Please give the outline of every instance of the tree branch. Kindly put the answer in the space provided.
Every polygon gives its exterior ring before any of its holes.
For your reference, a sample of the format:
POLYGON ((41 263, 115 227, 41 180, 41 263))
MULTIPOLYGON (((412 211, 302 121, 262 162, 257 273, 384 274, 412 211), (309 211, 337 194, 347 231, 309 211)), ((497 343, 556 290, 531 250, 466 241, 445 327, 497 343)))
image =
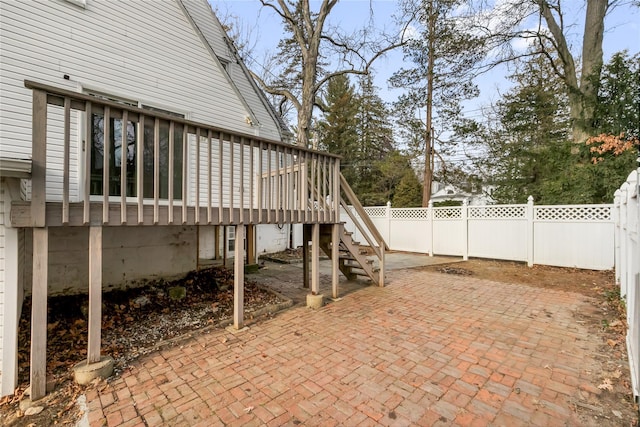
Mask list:
POLYGON ((300 103, 293 93, 286 89, 278 88, 268 85, 262 78, 252 71, 250 71, 251 76, 254 78, 265 91, 273 95, 279 95, 284 97, 291 102, 292 102, 297 109, 301 107, 300 103))

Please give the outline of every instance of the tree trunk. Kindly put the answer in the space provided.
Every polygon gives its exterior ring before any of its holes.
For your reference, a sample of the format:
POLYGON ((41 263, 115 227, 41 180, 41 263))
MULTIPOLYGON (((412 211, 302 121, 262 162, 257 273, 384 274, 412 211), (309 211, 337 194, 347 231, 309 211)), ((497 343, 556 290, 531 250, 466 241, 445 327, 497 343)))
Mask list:
POLYGON ((427 86, 426 115, 425 144, 425 168, 423 178, 423 189, 422 206, 427 207, 430 201, 433 178, 433 140, 432 136, 433 94, 434 66, 435 56, 434 52, 435 38, 436 14, 433 7, 433 0, 429 0, 427 14, 428 12, 428 41, 427 86))
POLYGON ((589 0, 587 4, 582 51, 582 66, 580 80, 580 88, 582 103, 575 115, 572 108, 572 116, 579 120, 574 122, 573 139, 575 143, 584 143, 589 136, 593 136, 594 128, 594 118, 600 84, 600 79, 603 62, 603 52, 602 48, 605 16, 608 8, 608 0, 589 0))
POLYGON ((584 143, 587 138, 593 134, 594 126, 594 117, 601 70, 603 63, 603 56, 602 47, 604 28, 604 19, 608 8, 609 0, 588 0, 586 9, 582 51, 582 64, 579 82, 574 60, 563 32, 562 19, 558 23, 547 0, 536 0, 542 14, 554 40, 554 45, 562 66, 562 73, 558 73, 564 82, 568 92, 573 142, 580 144, 584 143))

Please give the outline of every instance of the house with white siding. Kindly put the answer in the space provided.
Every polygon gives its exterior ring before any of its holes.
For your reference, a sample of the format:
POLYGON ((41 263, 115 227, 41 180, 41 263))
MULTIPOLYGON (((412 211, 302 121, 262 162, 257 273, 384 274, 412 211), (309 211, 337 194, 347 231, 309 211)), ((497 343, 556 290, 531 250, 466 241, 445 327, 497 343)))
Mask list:
MULTIPOLYGON (((355 198, 339 172, 339 157, 290 144, 290 135, 251 78, 206 0, 113 1, 105 0, 17 0, 0 3, 0 273, 0 378, 2 395, 12 394, 17 380, 17 330, 23 300, 31 297, 31 398, 36 400, 45 394, 46 362, 47 296, 80 291, 89 294, 89 342, 86 365, 100 363, 105 356, 100 352, 101 292, 148 278, 179 276, 197 268, 199 258, 220 256, 220 235, 234 238, 234 328, 243 327, 243 263, 255 261, 257 235, 285 225, 302 224, 315 262, 320 248, 330 253, 334 263, 333 292, 337 294, 338 268, 347 276, 364 275, 382 285, 384 274, 370 264, 339 222, 339 206, 355 198)), ((380 239, 373 243, 379 269, 383 269, 384 243, 380 239)), ((319 290, 317 262, 311 263, 311 293, 319 290)))

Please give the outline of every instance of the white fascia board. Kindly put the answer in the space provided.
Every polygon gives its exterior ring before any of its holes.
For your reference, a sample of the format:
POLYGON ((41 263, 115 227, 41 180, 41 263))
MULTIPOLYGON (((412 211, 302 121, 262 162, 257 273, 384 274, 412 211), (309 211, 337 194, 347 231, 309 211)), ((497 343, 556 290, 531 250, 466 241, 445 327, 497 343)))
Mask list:
POLYGON ((8 158, 0 157, 0 176, 4 177, 23 178, 31 178, 31 171, 32 161, 29 159, 20 159, 8 158))

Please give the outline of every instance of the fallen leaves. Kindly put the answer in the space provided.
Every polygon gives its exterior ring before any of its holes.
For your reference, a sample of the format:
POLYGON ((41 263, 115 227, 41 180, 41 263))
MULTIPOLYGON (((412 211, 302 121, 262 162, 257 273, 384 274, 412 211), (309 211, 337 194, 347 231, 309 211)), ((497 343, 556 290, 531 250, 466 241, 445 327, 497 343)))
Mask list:
MULTIPOLYGON (((111 355, 116 361, 116 372, 121 372, 131 361, 155 348, 157 343, 231 318, 233 313, 233 272, 223 267, 215 267, 189 273, 185 278, 170 282, 162 280, 150 282, 141 287, 102 293, 102 352, 111 355), (184 287, 184 297, 178 300, 169 298, 169 289, 177 286, 184 287)), ((63 419, 72 421, 78 417, 75 405, 78 396, 84 392, 84 388, 71 381, 70 369, 87 355, 88 295, 82 295, 49 297, 48 305, 47 373, 53 375, 57 389, 47 396, 47 410, 35 415, 34 420, 50 416, 41 424, 52 424, 63 419)), ((26 298, 20 319, 18 359, 20 386, 12 396, 6 396, 0 400, 0 419, 10 413, 15 418, 18 403, 23 399, 28 383, 30 355, 30 299, 26 298)), ((247 315, 264 306, 282 302, 278 297, 250 282, 245 282, 245 311, 247 315)))
POLYGON ((613 385, 610 379, 609 378, 605 378, 601 384, 597 386, 597 388, 602 390, 613 391, 613 385))

